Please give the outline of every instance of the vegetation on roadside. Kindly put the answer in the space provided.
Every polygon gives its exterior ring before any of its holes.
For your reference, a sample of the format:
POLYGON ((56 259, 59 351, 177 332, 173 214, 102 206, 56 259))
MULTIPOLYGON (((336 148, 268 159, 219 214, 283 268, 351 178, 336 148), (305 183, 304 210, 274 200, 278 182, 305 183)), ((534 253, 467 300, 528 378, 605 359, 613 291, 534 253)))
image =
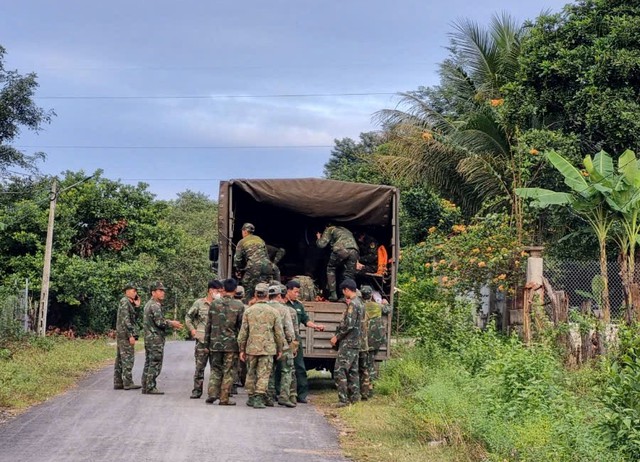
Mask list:
POLYGON ((28 336, 16 341, 7 342, 0 344, 0 408, 8 408, 14 410, 21 410, 54 396, 68 389, 87 373, 104 366, 106 361, 114 359, 114 346, 104 337, 89 339, 70 339, 61 335, 54 335, 45 337, 28 336))

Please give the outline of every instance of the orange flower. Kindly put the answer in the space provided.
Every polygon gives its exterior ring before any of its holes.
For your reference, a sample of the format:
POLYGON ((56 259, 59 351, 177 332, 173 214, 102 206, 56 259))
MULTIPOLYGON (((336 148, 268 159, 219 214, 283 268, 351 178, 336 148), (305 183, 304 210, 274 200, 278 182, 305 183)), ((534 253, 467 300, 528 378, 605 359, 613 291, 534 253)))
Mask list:
POLYGON ((429 141, 433 139, 433 135, 431 132, 427 131, 424 131, 421 136, 424 141, 429 141))
POLYGON ((480 251, 480 249, 479 248, 475 248, 470 251, 473 253, 479 253, 480 251))
POLYGON ((426 268, 430 268, 431 267, 431 263, 425 263, 424 267, 426 268))
POLYGON ((446 262, 446 260, 445 259, 441 259, 439 262, 439 264, 445 264, 446 262))
POLYGON ((500 280, 505 280, 506 278, 506 274, 501 274, 497 276, 497 279, 500 280))
POLYGON ((484 261, 480 261, 478 264, 478 267, 482 267, 480 268, 486 267, 486 263, 484 261))
POLYGON ((452 228, 453 232, 456 233, 465 233, 466 231, 466 226, 462 225, 453 225, 452 228))
POLYGON ((432 228, 431 226, 428 230, 429 233, 432 234, 438 229, 434 226, 432 228))
POLYGON ((492 107, 496 107, 500 106, 504 103, 504 99, 502 98, 498 98, 500 99, 492 99, 491 98, 490 103, 492 107))
POLYGON ((449 278, 447 276, 443 276, 441 279, 443 283, 446 283, 447 282, 449 278))
POLYGON ((505 289, 503 285, 500 285, 499 284, 498 289, 500 292, 504 292, 505 289))
POLYGON ((539 151, 537 149, 533 148, 528 152, 532 155, 534 155, 534 156, 539 154, 539 151))

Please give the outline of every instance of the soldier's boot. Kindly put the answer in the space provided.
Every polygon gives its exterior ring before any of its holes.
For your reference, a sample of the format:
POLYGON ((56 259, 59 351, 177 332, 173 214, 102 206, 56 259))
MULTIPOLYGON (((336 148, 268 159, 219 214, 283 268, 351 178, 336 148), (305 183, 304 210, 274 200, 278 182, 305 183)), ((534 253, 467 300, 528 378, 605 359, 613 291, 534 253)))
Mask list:
POLYGON ((226 406, 235 406, 236 404, 236 402, 232 400, 228 399, 225 401, 220 400, 219 405, 226 406))
POLYGON ((256 409, 264 409, 266 406, 264 400, 265 396, 263 395, 255 395, 254 397, 253 408, 256 409))
POLYGON ((124 389, 124 385, 122 384, 114 384, 114 389, 116 390, 120 390, 124 389))
POLYGON ((217 399, 218 401, 218 397, 213 397, 209 396, 211 397, 206 397, 208 398, 204 401, 208 404, 213 404, 217 399))
POLYGON ((197 399, 201 398, 202 394, 202 390, 203 389, 194 387, 190 396, 190 399, 197 399))
POLYGON ((235 402, 229 399, 229 394, 226 390, 222 389, 220 394, 220 398, 219 405, 228 406, 235 406, 236 404, 235 402))
POLYGON ((247 406, 252 407, 254 406, 255 400, 255 396, 253 395, 249 395, 248 399, 246 403, 247 406))
POLYGON ((238 394, 237 385, 234 384, 231 389, 231 390, 230 394, 232 395, 236 395, 238 394))
POLYGON ((337 290, 336 276, 335 273, 327 273, 327 285, 330 292, 329 298, 328 300, 332 302, 334 302, 338 301, 337 290))
POLYGON ((278 401, 278 405, 288 407, 286 408, 291 408, 296 407, 296 404, 295 404, 290 401, 283 398, 279 398, 278 401))
POLYGON ((143 387, 140 385, 135 384, 131 383, 133 384, 125 385, 123 387, 124 390, 129 390, 140 389, 143 387))
POLYGON ((296 406, 297 406, 297 395, 295 394, 293 394, 289 396, 289 401, 296 406))
POLYGON ((268 407, 274 407, 275 405, 274 399, 268 394, 264 395, 262 395, 264 404, 268 407))
POLYGON ((164 395, 164 392, 157 390, 159 389, 154 388, 153 389, 147 390, 146 389, 146 393, 143 389, 143 393, 145 394, 156 395, 164 395))

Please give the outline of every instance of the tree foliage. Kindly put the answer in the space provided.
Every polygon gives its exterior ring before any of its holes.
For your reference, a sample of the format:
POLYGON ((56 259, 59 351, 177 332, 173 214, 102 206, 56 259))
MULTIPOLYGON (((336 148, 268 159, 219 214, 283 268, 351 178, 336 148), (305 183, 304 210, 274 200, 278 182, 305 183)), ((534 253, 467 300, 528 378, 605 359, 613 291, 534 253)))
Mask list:
POLYGON ((44 157, 44 153, 26 154, 9 144, 19 136, 22 127, 36 131, 40 130, 44 124, 49 123, 54 111, 47 111, 39 107, 34 103, 33 98, 38 85, 35 73, 30 73, 22 76, 18 71, 5 69, 4 63, 5 49, 0 45, 0 176, 6 176, 8 168, 15 167, 27 170, 34 171, 36 166, 36 162, 44 157))

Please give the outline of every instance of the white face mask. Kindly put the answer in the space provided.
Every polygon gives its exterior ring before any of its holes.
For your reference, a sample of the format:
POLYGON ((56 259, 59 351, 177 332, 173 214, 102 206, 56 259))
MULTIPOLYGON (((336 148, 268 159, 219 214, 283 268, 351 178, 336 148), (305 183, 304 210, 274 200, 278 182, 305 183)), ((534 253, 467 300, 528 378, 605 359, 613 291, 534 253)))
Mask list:
POLYGON ((222 297, 221 296, 220 293, 214 293, 214 299, 218 299, 222 297))

